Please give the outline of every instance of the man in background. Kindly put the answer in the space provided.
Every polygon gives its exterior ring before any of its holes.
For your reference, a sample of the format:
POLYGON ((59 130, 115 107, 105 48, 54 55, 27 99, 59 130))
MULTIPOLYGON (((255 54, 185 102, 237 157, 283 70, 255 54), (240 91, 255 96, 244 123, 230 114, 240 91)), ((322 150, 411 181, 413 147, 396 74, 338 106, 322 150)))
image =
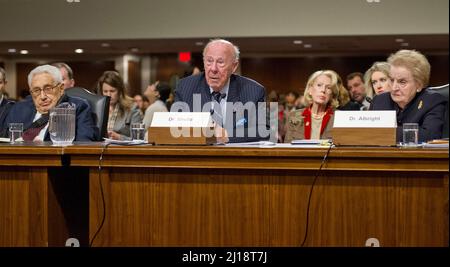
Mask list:
POLYGON ((355 73, 350 73, 347 77, 347 88, 350 94, 351 100, 352 100, 360 105, 360 110, 368 110, 370 106, 370 102, 371 100, 370 98, 366 96, 366 90, 364 84, 363 74, 359 72, 353 72, 355 73))
POLYGON ((57 67, 60 71, 62 75, 64 87, 64 89, 70 88, 75 86, 75 82, 73 74, 73 72, 70 66, 65 63, 61 62, 57 62, 50 65, 57 67))

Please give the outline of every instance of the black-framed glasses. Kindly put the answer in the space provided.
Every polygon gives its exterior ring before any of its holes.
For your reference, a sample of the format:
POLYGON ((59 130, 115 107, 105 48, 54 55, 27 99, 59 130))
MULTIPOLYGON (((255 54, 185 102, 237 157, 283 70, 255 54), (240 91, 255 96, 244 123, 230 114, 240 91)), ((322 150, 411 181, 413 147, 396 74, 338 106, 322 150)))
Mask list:
POLYGON ((53 86, 49 85, 48 85, 43 88, 34 88, 30 90, 31 95, 33 96, 37 96, 41 95, 42 90, 43 91, 45 95, 52 94, 54 93, 54 89, 60 85, 60 83, 57 84, 53 86))

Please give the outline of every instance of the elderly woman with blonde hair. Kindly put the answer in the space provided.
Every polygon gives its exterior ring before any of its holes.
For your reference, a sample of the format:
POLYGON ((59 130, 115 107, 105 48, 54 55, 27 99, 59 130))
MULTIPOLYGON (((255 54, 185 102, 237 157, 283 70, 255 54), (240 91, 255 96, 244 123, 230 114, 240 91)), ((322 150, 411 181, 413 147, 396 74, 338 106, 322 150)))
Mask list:
POLYGON ((425 90, 429 82, 431 68, 430 64, 425 56, 419 52, 414 50, 401 50, 389 56, 387 61, 390 65, 390 70, 389 74, 392 84, 392 90, 388 93, 375 96, 371 104, 370 110, 395 110, 397 118, 397 143, 402 139, 403 123, 418 123, 419 128, 418 141, 423 142, 441 138, 444 124, 444 117, 446 105, 448 100, 437 92, 432 92, 432 90, 425 90))
POLYGON ((284 142, 288 143, 296 139, 326 139, 331 138, 331 130, 334 118, 334 111, 339 104, 338 97, 339 93, 337 73, 331 70, 321 70, 313 73, 309 78, 304 92, 305 108, 291 112, 288 118, 288 128, 284 142))
POLYGON ((378 95, 382 93, 391 91, 392 86, 389 75, 390 67, 389 63, 385 62, 375 62, 365 73, 364 78, 366 91, 366 95, 372 99, 374 95, 378 95))

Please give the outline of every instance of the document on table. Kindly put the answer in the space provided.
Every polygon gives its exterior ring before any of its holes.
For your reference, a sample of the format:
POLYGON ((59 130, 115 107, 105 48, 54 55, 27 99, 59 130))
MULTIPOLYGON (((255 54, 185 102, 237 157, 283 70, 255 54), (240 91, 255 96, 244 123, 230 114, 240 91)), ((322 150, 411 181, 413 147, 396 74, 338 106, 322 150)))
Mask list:
POLYGON ((117 140, 106 138, 104 138, 104 142, 109 144, 126 145, 133 145, 148 144, 148 142, 144 140, 117 140))

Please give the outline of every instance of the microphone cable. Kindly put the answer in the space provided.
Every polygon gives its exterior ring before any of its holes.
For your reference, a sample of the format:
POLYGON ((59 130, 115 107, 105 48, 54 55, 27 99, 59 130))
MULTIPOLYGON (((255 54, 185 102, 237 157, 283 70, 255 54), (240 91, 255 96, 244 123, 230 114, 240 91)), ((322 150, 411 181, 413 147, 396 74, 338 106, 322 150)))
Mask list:
POLYGON ((323 166, 327 159, 332 147, 335 145, 331 142, 329 148, 328 148, 326 153, 323 158, 320 166, 316 174, 311 186, 308 198, 308 201, 306 215, 306 222, 304 238, 301 244, 301 247, 303 247, 307 239, 308 234, 309 220, 309 215, 311 200, 314 186, 319 176, 321 170, 323 166))
POLYGON ((102 219, 99 227, 98 228, 89 244, 89 247, 92 247, 92 245, 96 238, 98 234, 102 228, 104 224, 106 216, 106 203, 104 195, 103 186, 101 180, 102 162, 104 153, 109 145, 111 144, 109 143, 105 143, 103 146, 99 159, 99 166, 98 170, 99 172, 98 176, 100 188, 102 202, 103 210, 102 219))

